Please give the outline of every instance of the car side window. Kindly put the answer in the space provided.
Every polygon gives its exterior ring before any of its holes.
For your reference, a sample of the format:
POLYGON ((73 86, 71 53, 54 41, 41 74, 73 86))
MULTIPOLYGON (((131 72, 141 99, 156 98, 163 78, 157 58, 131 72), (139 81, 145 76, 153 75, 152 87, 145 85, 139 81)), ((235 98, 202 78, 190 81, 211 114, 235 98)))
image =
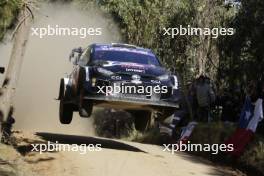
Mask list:
POLYGON ((90 60, 91 51, 91 47, 88 47, 83 53, 80 58, 78 64, 78 65, 82 66, 86 66, 90 60))

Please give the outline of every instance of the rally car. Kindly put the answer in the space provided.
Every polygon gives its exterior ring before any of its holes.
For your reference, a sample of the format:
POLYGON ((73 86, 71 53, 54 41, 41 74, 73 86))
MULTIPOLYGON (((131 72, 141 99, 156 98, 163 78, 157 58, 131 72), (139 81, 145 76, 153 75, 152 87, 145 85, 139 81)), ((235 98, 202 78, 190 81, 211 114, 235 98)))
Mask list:
POLYGON ((121 109, 130 112, 135 118, 135 126, 137 130, 144 130, 150 122, 153 112, 158 113, 161 120, 171 115, 179 106, 179 101, 180 97, 179 90, 179 84, 177 76, 172 74, 163 67, 159 60, 151 50, 131 45, 114 43, 116 44, 93 44, 84 49, 80 47, 72 50, 70 58, 74 66, 73 71, 67 76, 61 79, 59 95, 60 105, 59 111, 60 121, 63 124, 69 124, 72 120, 73 112, 77 111, 81 117, 90 117, 94 106, 98 106, 117 109, 121 109))

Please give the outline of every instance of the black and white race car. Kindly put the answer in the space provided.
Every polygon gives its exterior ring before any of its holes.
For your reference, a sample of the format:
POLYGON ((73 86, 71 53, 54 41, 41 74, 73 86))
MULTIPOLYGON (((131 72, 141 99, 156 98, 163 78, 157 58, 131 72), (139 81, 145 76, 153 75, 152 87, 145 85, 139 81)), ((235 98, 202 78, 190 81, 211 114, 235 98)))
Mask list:
POLYGON ((69 124, 72 120, 73 112, 78 111, 81 117, 90 117, 94 106, 100 106, 110 108, 126 110, 134 115, 135 119, 135 127, 139 130, 144 130, 151 120, 152 112, 158 112, 161 120, 171 115, 179 106, 179 101, 180 97, 178 80, 176 75, 173 75, 164 68, 162 66, 160 62, 150 49, 146 49, 132 45, 124 44, 93 44, 84 49, 78 48, 73 50, 70 57, 74 65, 73 71, 66 77, 61 79, 59 96, 60 104, 59 114, 61 124, 69 124))

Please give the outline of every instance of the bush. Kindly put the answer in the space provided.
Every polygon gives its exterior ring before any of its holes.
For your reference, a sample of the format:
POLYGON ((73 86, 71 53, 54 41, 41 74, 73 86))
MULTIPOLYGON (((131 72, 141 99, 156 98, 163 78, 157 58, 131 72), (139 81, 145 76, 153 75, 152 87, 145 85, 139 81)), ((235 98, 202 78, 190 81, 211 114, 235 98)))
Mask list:
POLYGON ((19 12, 19 10, 22 6, 22 0, 4 0, 0 2, 0 41, 2 40, 7 30, 8 29, 12 27, 17 16, 19 12))
POLYGON ((102 109, 104 110, 97 110, 94 114, 94 125, 97 135, 104 137, 111 138, 118 138, 127 137, 131 134, 134 129, 134 119, 129 112, 106 109, 102 109))

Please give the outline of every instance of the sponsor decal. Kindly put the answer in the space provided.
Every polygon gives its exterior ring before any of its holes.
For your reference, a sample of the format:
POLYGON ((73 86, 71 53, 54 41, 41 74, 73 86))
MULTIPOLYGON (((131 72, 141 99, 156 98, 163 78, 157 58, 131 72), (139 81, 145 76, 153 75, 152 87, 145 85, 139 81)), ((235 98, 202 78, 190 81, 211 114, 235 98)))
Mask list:
POLYGON ((97 50, 110 51, 122 51, 135 53, 147 55, 152 56, 154 56, 154 54, 143 50, 135 49, 127 48, 117 47, 101 46, 97 48, 97 50))
POLYGON ((122 77, 120 76, 111 76, 111 79, 118 80, 122 80, 122 77))
POLYGON ((145 70, 136 69, 130 68, 126 68, 126 71, 129 72, 134 72, 141 73, 145 73, 145 70))
POLYGON ((160 84, 162 82, 159 80, 151 80, 151 83, 160 84))
POLYGON ((135 63, 127 62, 123 62, 111 61, 107 61, 107 63, 103 64, 104 67, 108 67, 115 66, 119 65, 120 66, 123 68, 132 68, 139 69, 143 69, 147 70, 149 66, 150 67, 153 65, 147 66, 135 63))
POLYGON ((147 69, 146 66, 135 63, 120 63, 121 67, 128 68, 136 68, 143 69, 147 69))

